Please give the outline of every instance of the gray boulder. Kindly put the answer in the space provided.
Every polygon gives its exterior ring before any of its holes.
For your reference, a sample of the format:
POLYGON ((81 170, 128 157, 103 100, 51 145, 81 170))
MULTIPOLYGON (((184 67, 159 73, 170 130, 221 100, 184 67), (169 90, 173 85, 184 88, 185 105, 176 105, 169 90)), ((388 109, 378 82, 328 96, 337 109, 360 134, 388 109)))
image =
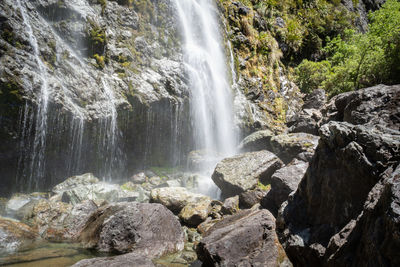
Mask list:
POLYGON ((90 218, 85 227, 80 234, 79 240, 88 248, 94 248, 104 252, 114 252, 121 253, 134 252, 137 257, 152 258, 183 249, 184 241, 184 235, 179 222, 175 216, 170 211, 160 204, 152 203, 132 203, 124 202, 104 206, 98 209, 90 218))
POLYGON ((218 163, 212 175, 212 178, 215 183, 221 190, 223 195, 227 197, 237 195, 248 190, 255 189, 259 183, 263 183, 270 178, 275 171, 283 166, 282 161, 272 153, 267 151, 260 151, 256 152, 249 152, 228 158, 225 159, 218 163))
POLYGON ((400 239, 399 235, 400 223, 400 209, 398 203, 400 203, 400 164, 396 169, 390 168, 383 174, 382 180, 378 182, 370 192, 364 206, 364 210, 357 218, 352 220, 329 240, 324 259, 328 266, 349 266, 353 265, 362 266, 367 266, 373 263, 377 266, 398 266, 400 263, 400 257, 398 253, 400 246, 400 239))
POLYGON ((241 151, 246 152, 254 151, 267 150, 271 151, 270 141, 272 136, 274 136, 273 132, 269 130, 260 130, 262 131, 257 131, 244 138, 242 142, 240 143, 239 148, 241 151))
POLYGON ((322 119, 322 113, 319 111, 325 106, 327 99, 325 91, 322 89, 316 89, 310 94, 305 97, 303 106, 301 111, 288 118, 287 123, 288 128, 289 126, 289 132, 294 133, 300 132, 318 135, 318 130, 320 126, 320 122, 322 119))
POLYGON ((224 215, 231 215, 235 213, 239 210, 239 196, 235 196, 225 199, 225 200, 221 208, 221 213, 224 215))
POLYGON ((289 127, 288 131, 291 133, 297 133, 301 132, 310 134, 314 135, 318 135, 318 130, 320 126, 320 122, 322 119, 322 114, 319 110, 313 109, 303 109, 301 112, 296 114, 290 118, 287 122, 287 126, 289 127))
POLYGON ((143 172, 139 172, 141 173, 138 173, 134 175, 130 178, 133 183, 137 184, 141 184, 146 182, 148 178, 147 178, 145 173, 143 172))
POLYGON ((278 240, 275 230, 275 219, 268 210, 251 209, 238 212, 237 214, 225 217, 222 221, 215 223, 203 236, 203 238, 196 247, 196 251, 199 258, 205 266, 292 266, 278 240))
POLYGON ((70 225, 68 226, 64 225, 64 221, 72 209, 72 205, 62 202, 53 202, 43 199, 36 202, 29 214, 27 214, 25 219, 27 223, 33 226, 37 230, 41 237, 46 239, 55 241, 59 241, 64 239, 64 234, 66 234, 69 228, 74 228, 76 225, 70 225))
POLYGON ((327 96, 325 90, 321 89, 316 89, 305 97, 303 106, 301 107, 304 109, 314 109, 318 110, 322 108, 326 104, 327 98, 327 96))
POLYGON ((45 199, 46 194, 45 193, 41 193, 23 194, 17 193, 12 196, 5 204, 5 214, 8 216, 22 220, 26 219, 27 215, 28 217, 32 211, 34 204, 35 206, 38 201, 45 199))
POLYGON ((167 187, 163 188, 156 188, 151 191, 151 195, 150 202, 162 204, 176 214, 178 214, 186 205, 191 204, 196 204, 204 200, 210 200, 210 198, 206 196, 199 194, 193 193, 182 187, 167 187))
POLYGON ((52 191, 57 194, 57 193, 61 193, 68 190, 81 186, 87 185, 91 185, 99 182, 99 179, 95 177, 92 173, 87 173, 85 174, 79 175, 67 178, 65 181, 53 187, 52 191))
POLYGON ((329 121, 341 121, 348 122, 355 125, 366 125, 384 127, 399 130, 399 121, 395 118, 400 111, 399 101, 400 85, 394 85, 390 86, 382 85, 378 85, 373 87, 363 89, 338 95, 331 99, 330 101, 321 111, 324 117, 321 125, 329 121))
POLYGON ((181 210, 179 214, 179 218, 186 224, 192 227, 196 227, 201 223, 207 219, 208 215, 211 210, 211 199, 205 198, 200 200, 196 203, 189 203, 181 210))
POLYGON ((273 135, 269 130, 265 130, 256 132, 246 137, 242 142, 239 147, 242 151, 254 151, 267 150, 277 155, 283 162, 288 163, 302 153, 313 153, 318 143, 319 137, 312 134, 304 133, 291 133, 287 134, 273 135))
POLYGON ((283 162, 288 163, 292 161, 295 158, 301 153, 306 153, 304 152, 313 153, 318 144, 319 137, 310 134, 304 133, 290 133, 288 134, 284 134, 273 136, 270 141, 272 149, 271 151, 277 155, 283 162))
POLYGON ((271 188, 262 200, 261 205, 271 211, 275 215, 277 214, 278 210, 283 202, 287 200, 289 194, 297 190, 298 185, 306 172, 309 164, 306 162, 294 159, 291 163, 280 169, 275 172, 271 177, 269 181, 271 188))
POLYGON ((112 184, 98 181, 100 180, 89 173, 88 173, 83 175, 71 177, 67 179, 63 182, 55 186, 53 190, 57 197, 53 197, 55 201, 61 201, 75 205, 85 200, 92 200, 98 203, 105 201, 111 202, 126 201, 132 201, 137 199, 145 201, 145 197, 142 196, 140 188, 137 188, 133 185, 128 183, 121 186, 117 184, 112 184))
POLYGON ((85 259, 78 262, 71 267, 124 267, 128 266, 133 267, 156 267, 153 263, 151 258, 141 257, 134 254, 136 253, 127 253, 127 254, 111 257, 102 257, 90 259, 85 259))
POLYGON ((239 207, 242 209, 248 209, 261 202, 263 198, 267 193, 268 192, 260 189, 255 189, 253 190, 249 190, 240 194, 239 197, 239 207))
POLYGON ((83 229, 88 221, 88 220, 97 209, 97 205, 91 200, 86 200, 72 207, 70 211, 63 221, 63 226, 67 229, 63 235, 63 239, 68 240, 76 240, 79 234, 83 229))

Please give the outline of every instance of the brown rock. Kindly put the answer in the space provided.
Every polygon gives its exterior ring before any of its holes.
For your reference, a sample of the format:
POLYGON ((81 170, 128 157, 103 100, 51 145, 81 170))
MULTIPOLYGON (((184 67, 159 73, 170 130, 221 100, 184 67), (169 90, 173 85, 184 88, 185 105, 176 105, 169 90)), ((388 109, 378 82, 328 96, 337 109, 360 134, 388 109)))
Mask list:
POLYGON ((123 202, 119 203, 107 205, 98 209, 90 218, 84 229, 80 235, 80 240, 87 248, 95 248, 101 251, 122 253, 133 252, 139 257, 152 258, 183 249, 184 237, 180 224, 176 217, 166 208, 160 204, 152 203, 140 203, 123 202))
POLYGON ((204 234, 203 238, 196 247, 196 251, 200 260, 207 266, 291 266, 290 262, 286 256, 285 252, 279 242, 275 230, 275 219, 269 211, 256 209, 242 210, 234 215, 228 216, 214 225, 204 234))

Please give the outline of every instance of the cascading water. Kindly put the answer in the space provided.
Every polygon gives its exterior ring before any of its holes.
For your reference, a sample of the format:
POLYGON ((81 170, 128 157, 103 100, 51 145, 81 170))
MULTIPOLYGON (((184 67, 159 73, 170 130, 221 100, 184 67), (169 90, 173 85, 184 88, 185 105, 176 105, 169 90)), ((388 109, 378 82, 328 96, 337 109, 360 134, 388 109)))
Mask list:
MULTIPOLYGON (((36 119, 35 128, 35 132, 30 162, 30 173, 24 174, 30 177, 28 179, 28 188, 38 188, 37 177, 43 177, 45 169, 45 159, 44 161, 45 154, 47 130, 47 120, 48 106, 49 92, 47 78, 47 70, 45 65, 39 55, 38 43, 30 23, 29 18, 26 12, 26 7, 21 4, 20 0, 16 0, 16 7, 20 11, 23 21, 23 23, 29 38, 29 42, 36 62, 38 67, 38 76, 40 79, 40 90, 37 95, 37 110, 35 118, 36 119)), ((28 119, 29 116, 25 113, 24 120, 28 119)), ((26 120, 23 124, 27 124, 26 120)))
MULTIPOLYGON (((35 64, 32 68, 35 73, 33 80, 24 80, 26 88, 31 88, 31 94, 35 96, 35 104, 27 102, 20 114, 20 139, 18 164, 15 187, 22 191, 28 191, 39 190, 57 182, 61 179, 84 172, 94 172, 105 180, 111 180, 114 174, 122 170, 125 156, 120 149, 119 142, 120 133, 117 124, 117 113, 114 92, 109 83, 119 79, 107 74, 99 80, 90 72, 90 66, 82 55, 78 53, 54 27, 53 22, 45 19, 40 12, 32 16, 29 2, 17 0, 14 9, 21 14, 24 29, 30 48, 29 52, 35 64), (84 101, 76 94, 75 85, 70 79, 63 77, 64 68, 59 66, 60 61, 68 65, 67 68, 74 72, 77 68, 85 73, 81 76, 97 81, 102 89, 99 93, 94 105, 97 112, 93 121, 84 101), (39 48, 41 33, 36 32, 38 23, 53 37, 54 51, 56 59, 52 68, 48 68, 39 48), (95 156, 85 154, 89 151, 96 151, 95 156), (64 107, 60 110, 60 103, 64 107), (69 56, 69 60, 64 59, 69 56)), ((68 3, 80 12, 78 18, 85 19, 88 13, 96 14, 85 1, 75 0, 68 3)), ((45 11, 52 14, 52 10, 45 11)), ((80 75, 77 71, 75 75, 80 75)))
POLYGON ((100 138, 103 142, 101 147, 99 148, 103 150, 98 152, 99 154, 103 154, 103 166, 101 169, 101 174, 104 180, 112 181, 113 171, 120 169, 117 165, 122 163, 121 153, 118 148, 118 142, 119 130, 117 124, 117 112, 115 104, 115 98, 114 93, 110 87, 106 79, 102 78, 101 80, 103 87, 104 92, 104 96, 107 101, 105 102, 106 106, 106 110, 107 114, 102 118, 100 120, 101 129, 100 130, 100 138))
MULTIPOLYGON (((187 0, 185 1, 175 0, 175 2, 180 20, 184 41, 183 47, 184 61, 190 81, 191 114, 195 138, 195 147, 206 151, 206 156, 216 158, 210 165, 204 166, 204 170, 209 176, 211 171, 218 159, 231 155, 235 152, 236 142, 236 137, 233 116, 233 99, 230 85, 228 81, 225 54, 222 45, 223 41, 219 30, 220 26, 217 19, 215 3, 211 0, 187 0)), ((199 182, 200 191, 210 194, 210 189, 212 182, 210 178, 199 182)))

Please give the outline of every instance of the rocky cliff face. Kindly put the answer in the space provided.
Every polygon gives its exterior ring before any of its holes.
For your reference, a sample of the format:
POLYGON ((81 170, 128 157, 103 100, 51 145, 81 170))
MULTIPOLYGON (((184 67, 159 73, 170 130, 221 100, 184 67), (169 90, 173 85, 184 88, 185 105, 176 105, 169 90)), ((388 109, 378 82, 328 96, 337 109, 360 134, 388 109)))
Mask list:
POLYGON ((297 190, 281 208, 277 224, 281 239, 291 260, 297 264, 311 266, 341 266, 368 265, 374 262, 379 265, 397 265, 399 261, 398 255, 392 253, 400 248, 396 235, 398 226, 398 190, 397 186, 400 142, 399 123, 399 106, 400 86, 380 86, 342 94, 332 100, 323 113, 328 114, 327 120, 331 120, 319 129, 320 141, 310 165, 297 190))
MULTIPOLYGON (((121 177, 135 169, 151 165, 174 166, 186 163, 182 160, 193 147, 192 128, 190 118, 188 78, 183 65, 180 30, 174 4, 169 0, 122 1, 82 0, 70 1, 38 0, 34 1, 3 1, 0 5, 1 40, 0 45, 1 127, 1 135, 4 141, 0 147, 2 169, 4 174, 3 185, 13 184, 16 176, 22 188, 43 188, 60 181, 61 177, 91 171, 102 177, 121 177)), ((260 101, 262 85, 258 80, 247 75, 237 75, 234 66, 240 56, 232 53, 227 42, 227 61, 231 62, 235 99, 235 122, 245 135, 255 129, 280 125, 279 131, 283 130, 284 111, 288 105, 281 101, 283 96, 287 99, 297 92, 294 85, 281 75, 281 91, 269 92, 274 95, 267 101, 260 101), (272 103, 275 110, 268 110, 268 103, 272 103)), ((228 9, 234 8, 235 16, 243 16, 240 7, 232 2, 228 9)), ((230 28, 231 21, 221 24, 221 32, 226 34, 225 25, 230 28)))
POLYGON ((3 143, 1 151, 3 156, 2 167, 8 166, 5 178, 12 180, 17 169, 23 172, 16 175, 38 187, 53 182, 66 174, 94 167, 101 176, 109 176, 111 170, 120 170, 117 165, 137 166, 146 162, 159 161, 175 148, 178 156, 182 147, 187 146, 187 140, 178 134, 188 136, 186 107, 188 93, 183 70, 178 36, 173 9, 169 1, 143 1, 133 3, 129 1, 19 1, 3 1, 0 7, 2 35, 0 53, 1 57, 2 127, 3 143), (30 165, 37 166, 36 161, 43 161, 43 170, 33 170, 30 165), (30 181, 33 172, 42 177, 41 182, 30 181), (30 155, 22 159, 18 154, 30 155), (72 167, 64 163, 73 162, 72 167), (43 157, 35 158, 40 152, 43 157))

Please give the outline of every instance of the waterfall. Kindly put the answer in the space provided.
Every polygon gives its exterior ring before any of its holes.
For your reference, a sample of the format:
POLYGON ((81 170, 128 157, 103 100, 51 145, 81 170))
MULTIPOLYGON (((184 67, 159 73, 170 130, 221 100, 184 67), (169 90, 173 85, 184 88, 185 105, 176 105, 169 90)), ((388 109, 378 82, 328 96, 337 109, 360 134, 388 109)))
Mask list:
POLYGON ((103 154, 103 166, 101 172, 102 172, 103 180, 107 180, 111 181, 114 171, 118 171, 118 167, 119 161, 123 161, 118 150, 118 139, 119 131, 117 123, 117 111, 115 103, 115 96, 113 91, 110 87, 106 79, 102 78, 101 80, 103 87, 104 92, 104 96, 106 100, 103 104, 106 105, 106 109, 105 109, 107 113, 104 117, 100 119, 100 126, 101 124, 100 134, 102 142, 102 150, 98 151, 99 155, 103 154))
POLYGON ((222 46, 223 42, 219 30, 220 26, 216 17, 216 8, 212 0, 192 0, 182 1, 176 0, 175 2, 178 11, 184 39, 183 49, 184 57, 184 63, 190 80, 191 104, 191 114, 195 135, 196 149, 204 149, 208 151, 217 153, 222 156, 227 156, 234 153, 236 142, 233 119, 231 87, 228 81, 228 73, 224 50, 222 46))
MULTIPOLYGON (((233 114, 233 101, 232 90, 229 82, 227 64, 223 44, 223 40, 220 30, 220 25, 217 19, 217 10, 214 1, 210 0, 175 0, 175 4, 178 12, 183 39, 183 46, 184 62, 189 79, 190 93, 191 119, 194 132, 195 150, 204 150, 207 156, 215 159, 211 165, 203 167, 206 174, 210 175, 213 168, 218 160, 231 155, 235 153, 236 143, 236 138, 233 114)), ((208 178, 199 182, 200 191, 210 194, 210 187, 212 187, 212 181, 208 178)))
MULTIPOLYGON (((26 8, 22 6, 20 0, 16 0, 16 6, 20 12, 23 20, 23 24, 29 38, 29 42, 32 48, 32 52, 38 67, 38 76, 40 79, 40 90, 36 96, 37 106, 34 140, 33 143, 32 152, 30 160, 30 170, 28 182, 29 184, 29 188, 38 188, 38 178, 43 177, 45 170, 45 152, 46 146, 47 124, 49 92, 47 78, 47 69, 39 54, 38 42, 35 36, 28 16, 26 12, 26 8)), ((24 119, 29 119, 26 115, 24 119)), ((28 122, 24 122, 25 125, 28 122)))

